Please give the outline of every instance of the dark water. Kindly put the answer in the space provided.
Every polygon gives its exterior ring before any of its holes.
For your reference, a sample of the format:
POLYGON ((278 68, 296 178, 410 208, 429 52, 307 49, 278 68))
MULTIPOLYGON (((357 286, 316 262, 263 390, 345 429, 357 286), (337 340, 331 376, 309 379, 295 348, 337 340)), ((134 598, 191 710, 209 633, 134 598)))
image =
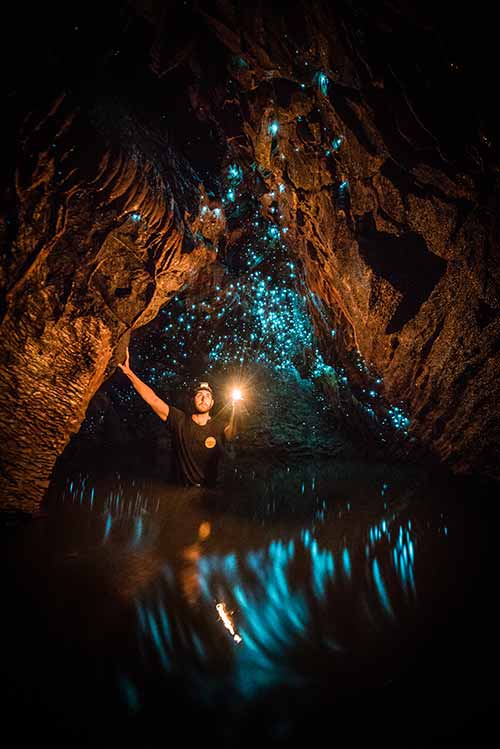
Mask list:
POLYGON ((323 742, 392 747, 454 746, 459 736, 473 745, 485 745, 498 706, 495 538, 497 513, 490 489, 444 476, 432 476, 422 467, 347 463, 311 464, 290 468, 236 463, 226 477, 225 491, 208 493, 175 487, 158 478, 142 478, 133 470, 102 475, 102 471, 67 467, 55 478, 40 518, 24 524, 5 523, 2 529, 3 611, 3 730, 14 726, 17 747, 48 740, 51 746, 165 746, 181 740, 183 745, 270 746, 323 742))

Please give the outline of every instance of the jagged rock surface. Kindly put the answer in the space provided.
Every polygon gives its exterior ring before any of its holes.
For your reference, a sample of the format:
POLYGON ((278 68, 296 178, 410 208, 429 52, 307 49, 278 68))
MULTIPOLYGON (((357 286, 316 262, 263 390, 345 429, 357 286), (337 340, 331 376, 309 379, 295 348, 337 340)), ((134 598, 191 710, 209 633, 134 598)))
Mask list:
POLYGON ((195 277, 198 270, 215 259, 214 243, 222 226, 205 223, 205 237, 199 233, 196 218, 189 220, 205 197, 194 172, 170 150, 168 143, 155 143, 155 132, 146 133, 126 112, 112 127, 106 124, 108 102, 99 102, 91 113, 79 110, 70 99, 60 96, 43 118, 29 118, 24 124, 15 175, 15 228, 3 268, 4 302, 0 341, 1 380, 0 439, 2 446, 2 474, 0 492, 2 508, 30 512, 38 507, 58 456, 82 423, 90 400, 123 355, 131 331, 152 319, 169 298, 195 277))

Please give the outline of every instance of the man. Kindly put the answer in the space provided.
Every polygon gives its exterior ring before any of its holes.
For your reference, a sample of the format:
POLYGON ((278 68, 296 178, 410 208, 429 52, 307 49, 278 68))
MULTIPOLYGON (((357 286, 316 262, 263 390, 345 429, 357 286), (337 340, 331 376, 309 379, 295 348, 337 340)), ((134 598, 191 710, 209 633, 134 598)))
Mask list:
POLYGON ((198 382, 193 391, 193 413, 189 414, 169 405, 156 395, 152 389, 131 370, 129 352, 127 347, 125 362, 118 365, 131 382, 135 389, 143 399, 168 426, 172 434, 174 453, 175 479, 186 486, 199 486, 214 487, 217 482, 219 464, 226 442, 233 440, 237 436, 236 417, 236 404, 234 400, 229 420, 216 417, 212 418, 210 414, 214 404, 213 390, 207 382, 198 382))

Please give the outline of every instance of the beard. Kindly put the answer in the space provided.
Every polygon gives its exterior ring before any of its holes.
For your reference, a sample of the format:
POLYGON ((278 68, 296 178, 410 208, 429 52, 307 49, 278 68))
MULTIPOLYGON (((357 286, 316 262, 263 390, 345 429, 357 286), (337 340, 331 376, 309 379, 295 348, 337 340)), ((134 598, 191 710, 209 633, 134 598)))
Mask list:
POLYGON ((211 405, 196 405, 195 403, 194 407, 197 413, 206 413, 210 411, 212 407, 211 405))

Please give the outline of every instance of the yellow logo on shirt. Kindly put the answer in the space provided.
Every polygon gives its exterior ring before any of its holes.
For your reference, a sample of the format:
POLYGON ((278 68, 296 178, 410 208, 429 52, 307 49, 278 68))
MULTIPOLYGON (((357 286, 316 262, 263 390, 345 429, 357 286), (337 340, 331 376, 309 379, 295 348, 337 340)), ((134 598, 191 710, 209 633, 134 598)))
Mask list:
POLYGON ((216 444, 216 439, 212 436, 210 436, 206 438, 205 443, 204 443, 207 448, 213 448, 216 444))

